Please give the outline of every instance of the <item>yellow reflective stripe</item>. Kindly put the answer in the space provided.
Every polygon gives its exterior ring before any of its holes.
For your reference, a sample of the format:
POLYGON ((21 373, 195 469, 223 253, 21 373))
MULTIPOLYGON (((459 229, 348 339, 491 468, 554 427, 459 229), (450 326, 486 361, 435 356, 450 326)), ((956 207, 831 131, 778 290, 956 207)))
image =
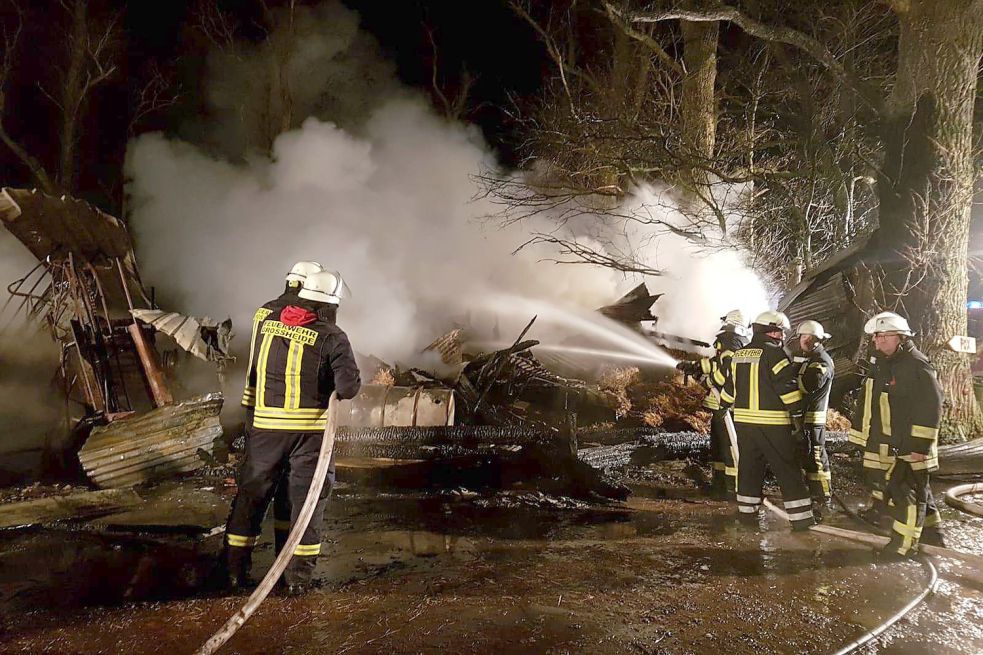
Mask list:
POLYGON ((737 468, 735 467, 725 467, 725 475, 728 476, 733 477, 737 477, 738 473, 737 468))
POLYGON ((931 457, 923 461, 913 462, 907 460, 912 470, 926 470, 938 468, 939 464, 939 461, 937 457, 931 457))
POLYGON ((790 364, 789 360, 783 359, 775 364, 772 368, 772 373, 777 376, 782 370, 790 364))
POLYGON ((289 341, 287 360, 285 371, 285 397, 284 408, 291 409, 299 408, 300 398, 300 370, 303 351, 303 344, 295 341, 289 341))
POLYGON ((289 531, 292 525, 290 520, 284 520, 274 519, 274 529, 280 531, 289 531))
POLYGON ((301 544, 297 546, 294 552, 294 555, 299 556, 314 556, 320 554, 321 548, 321 543, 316 544, 306 545, 301 544))
POLYGON ((760 405, 759 398, 759 363, 757 361, 750 363, 749 405, 748 409, 753 410, 758 410, 760 405))
POLYGON ((323 430, 327 424, 327 419, 316 420, 310 419, 268 419, 254 418, 253 426, 260 429, 294 431, 323 430))
POLYGON ((873 379, 868 379, 865 384, 864 401, 864 413, 862 421, 862 432, 865 443, 869 437, 870 433, 870 426, 873 412, 872 401, 873 379))
POLYGON ((892 436, 891 419, 891 413, 889 397, 887 392, 881 392, 879 400, 881 420, 881 430, 884 435, 888 436, 892 436))
POLYGON ((258 536, 250 536, 238 535, 230 533, 226 533, 226 541, 229 546, 236 547, 253 547, 258 541, 258 536))
POLYGON ((917 425, 911 425, 911 436, 916 438, 929 439, 933 440, 937 438, 939 433, 939 428, 934 428, 917 425))
POLYGON ((291 409, 275 407, 268 407, 262 406, 256 408, 256 416, 271 418, 324 418, 327 414, 327 408, 301 408, 291 409))
POLYGON ((821 373, 824 377, 827 373, 827 367, 823 363, 819 362, 814 362, 809 364, 807 368, 811 368, 818 369, 821 373))
POLYGON ((820 471, 818 472, 810 472, 807 474, 807 478, 814 481, 831 480, 831 473, 824 471, 820 471))
POLYGON ((781 401, 786 405, 791 405, 796 403, 802 400, 803 396, 802 392, 797 389, 780 396, 781 401))
POLYGON ((804 419, 805 423, 811 425, 825 425, 827 421, 827 410, 821 410, 823 411, 805 412, 804 419))
POLYGON ((941 519, 941 515, 937 512, 927 513, 925 519, 922 526, 926 528, 931 527, 935 527, 941 525, 942 521, 941 519))
POLYGON ((707 358, 703 358, 699 360, 700 368, 703 374, 708 374, 711 372, 712 364, 711 360, 707 358))
POLYGON ((266 333, 263 338, 258 356, 257 367, 257 406, 261 407, 265 405, 265 397, 267 360, 273 336, 266 333))
POLYGON ((713 378, 714 382, 719 386, 723 386, 726 382, 726 378, 720 367, 714 368, 713 378))
POLYGON ((713 470, 718 471, 724 471, 726 467, 725 466, 724 462, 720 462, 714 461, 716 462, 712 462, 712 466, 713 470))
POLYGON ((848 440, 852 443, 860 445, 865 447, 867 440, 867 438, 865 434, 857 430, 850 428, 848 436, 848 440))
POLYGON ((720 409, 720 405, 715 394, 711 393, 704 398, 703 407, 710 409, 720 409))
POLYGON ((735 399, 728 391, 724 390, 720 393, 721 400, 729 404, 734 403, 735 399))
POLYGON ((787 411, 781 410, 752 410, 748 409, 734 408, 734 418, 735 422, 764 425, 791 425, 791 420, 787 411))

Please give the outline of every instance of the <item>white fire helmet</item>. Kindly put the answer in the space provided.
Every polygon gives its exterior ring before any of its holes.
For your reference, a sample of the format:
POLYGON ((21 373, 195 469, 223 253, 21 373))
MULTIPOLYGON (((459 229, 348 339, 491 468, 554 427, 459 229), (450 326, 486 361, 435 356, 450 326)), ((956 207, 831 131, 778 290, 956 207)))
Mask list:
POLYGON ((810 335, 815 337, 820 340, 829 339, 833 335, 826 333, 822 325, 818 321, 812 320, 806 320, 799 325, 796 331, 796 335, 810 335))
POLYGON ((745 327, 746 323, 743 312, 738 309, 730 311, 725 315, 720 318, 724 325, 745 327))
POLYGON ((872 335, 878 333, 895 333, 907 336, 914 336, 907 320, 901 316, 893 312, 886 311, 878 314, 868 320, 864 327, 865 334, 872 335))
POLYGON ((314 273, 318 273, 324 270, 323 266, 319 263, 315 261, 300 261, 295 264, 286 276, 285 281, 290 282, 303 283, 308 276, 314 273))
POLYGON ((753 322, 756 325, 776 328, 785 331, 789 330, 791 326, 788 318, 784 313, 776 311, 770 310, 759 314, 753 322))
POLYGON ((338 271, 321 271, 309 275, 304 282, 301 290, 298 294, 299 297, 317 302, 339 305, 342 298, 348 298, 351 294, 350 290, 338 271))

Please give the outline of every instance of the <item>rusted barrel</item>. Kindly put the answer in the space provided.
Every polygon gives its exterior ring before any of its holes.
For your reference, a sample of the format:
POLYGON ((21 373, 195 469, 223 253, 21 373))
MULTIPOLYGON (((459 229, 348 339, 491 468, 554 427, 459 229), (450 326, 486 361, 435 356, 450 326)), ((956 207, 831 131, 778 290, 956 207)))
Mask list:
POLYGON ((453 389, 432 389, 379 385, 364 385, 358 395, 350 400, 341 401, 339 408, 339 425, 348 427, 377 428, 393 426, 416 427, 453 425, 455 409, 453 389))

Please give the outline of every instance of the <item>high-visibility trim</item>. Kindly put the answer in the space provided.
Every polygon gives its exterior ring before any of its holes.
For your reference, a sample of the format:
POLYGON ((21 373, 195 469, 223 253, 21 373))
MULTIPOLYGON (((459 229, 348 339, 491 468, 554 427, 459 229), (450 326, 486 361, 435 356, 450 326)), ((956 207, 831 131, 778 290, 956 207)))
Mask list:
POLYGON ((881 421, 881 432, 887 436, 892 436, 891 419, 891 412, 889 396, 887 392, 880 392, 879 402, 881 421))
POLYGON ((792 391, 780 396, 781 401, 787 406, 792 405, 796 403, 801 401, 803 397, 803 393, 800 390, 796 389, 792 391))
POLYGON ((911 436, 913 437, 932 440, 937 439, 939 432, 939 428, 935 427, 935 428, 917 425, 911 425, 911 436))
POLYGON ((924 461, 912 462, 909 460, 904 460, 909 462, 910 468, 913 470, 933 470, 939 468, 939 461, 937 457, 930 457, 924 461))
POLYGON ((255 387, 249 387, 245 387, 241 398, 240 405, 247 408, 255 406, 256 400, 256 394, 255 387))
POLYGON ((712 370, 712 361, 708 358, 700 358, 699 363, 701 372, 705 375, 709 375, 712 370))
POLYGON ((750 364, 749 404, 748 409, 754 411, 758 410, 760 406, 759 383, 759 370, 760 366, 759 362, 756 360, 750 364))
POLYGON ((726 382, 726 377, 721 368, 716 366, 713 373, 713 381, 718 387, 722 387, 726 382))
POLYGON ((848 435, 848 441, 861 446, 865 446, 867 441, 867 436, 863 432, 850 428, 848 435))
POLYGON ((864 413, 862 421, 862 431, 864 443, 869 439, 873 410, 872 403, 873 379, 868 379, 864 385, 864 413))
POLYGON ((788 412, 784 410, 771 410, 749 409, 734 408, 734 421, 740 423, 762 425, 791 425, 791 419, 788 412))
POLYGON ((294 551, 294 556, 314 556, 320 554, 321 548, 321 542, 316 544, 306 545, 302 544, 298 545, 294 551))
POLYGON ((713 470, 717 471, 721 471, 725 470, 725 464, 724 462, 714 461, 713 463, 712 461, 712 466, 713 470))
POLYGON ((813 362, 808 364, 807 368, 811 368, 819 370, 821 374, 825 376, 828 372, 827 367, 821 362, 813 362))
POLYGON ((290 520, 285 520, 275 519, 273 524, 274 530, 281 531, 290 531, 292 524, 290 520))
POLYGON ((942 521, 941 516, 938 511, 926 513, 925 519, 923 523, 924 528, 936 527, 941 525, 942 521))
POLYGON ((285 373, 285 394, 284 409, 295 409, 299 408, 300 400, 300 372, 303 354, 304 345, 296 341, 289 342, 285 373))
POLYGON ((757 505, 738 505, 738 512, 748 514, 753 514, 757 512, 760 506, 757 505))
POLYGON ((811 472, 807 473, 807 479, 814 481, 831 480, 831 473, 826 471, 820 471, 816 472, 811 472))
POLYGON ((788 519, 793 522, 798 521, 810 519, 814 518, 813 512, 811 508, 805 511, 797 513, 788 513, 788 519))
POLYGON ((267 362, 270 346, 274 335, 265 334, 261 343, 259 352, 257 356, 257 370, 256 374, 257 380, 257 406, 261 407, 265 406, 265 396, 266 380, 267 362))
POLYGON ((763 501, 761 497, 754 497, 737 494, 736 498, 738 502, 753 504, 759 504, 763 501))
POLYGON ((267 430, 298 431, 319 431, 324 430, 327 424, 327 419, 272 419, 258 418, 254 417, 253 424, 255 428, 267 430))
POLYGON ((702 403, 703 407, 714 410, 720 409, 720 404, 715 394, 711 392, 707 394, 702 403))
POLYGON ((884 492, 881 490, 872 490, 871 493, 872 498, 873 498, 879 501, 883 501, 884 499, 884 492))
POLYGON ((793 509, 801 507, 811 506, 811 498, 804 498, 802 499, 793 500, 789 501, 784 501, 783 504, 786 509, 793 509))
POLYGON ((804 421, 806 425, 825 426, 827 422, 827 410, 820 411, 816 411, 806 412, 804 415, 804 421))
POLYGON ((261 417, 274 418, 324 418, 327 414, 327 408, 312 407, 288 409, 289 408, 259 406, 256 410, 256 415, 261 417))
POLYGON ((729 404, 733 404, 735 401, 735 397, 725 390, 722 390, 720 396, 722 398, 720 399, 729 404))
POLYGON ((256 545, 258 541, 258 536, 237 535, 230 533, 226 533, 226 543, 232 547, 243 547, 250 548, 256 545))
POLYGON ((785 368, 790 365, 790 361, 786 359, 782 359, 772 367, 772 371, 773 375, 777 375, 785 368))
POLYGON ((736 478, 738 474, 738 469, 735 467, 725 466, 725 475, 727 476, 736 478))

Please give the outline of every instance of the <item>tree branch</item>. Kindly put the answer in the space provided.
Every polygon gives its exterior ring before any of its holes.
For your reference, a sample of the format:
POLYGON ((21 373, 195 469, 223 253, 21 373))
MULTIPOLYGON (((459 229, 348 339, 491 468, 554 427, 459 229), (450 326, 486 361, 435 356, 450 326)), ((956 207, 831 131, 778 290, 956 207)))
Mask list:
POLYGON ((875 111, 880 114, 884 114, 884 99, 864 81, 845 68, 823 44, 811 36, 799 31, 785 26, 764 24, 748 16, 736 8, 717 1, 713 0, 705 4, 701 3, 701 8, 684 8, 623 13, 628 21, 639 23, 658 22, 668 20, 684 20, 694 22, 728 21, 737 25, 748 34, 761 39, 790 45, 806 53, 829 70, 836 77, 849 86, 875 111))
POLYGON ((683 67, 670 55, 665 50, 654 38, 649 35, 634 29, 624 18, 620 11, 605 0, 604 4, 607 15, 611 22, 628 36, 644 45, 651 51, 673 72, 681 76, 684 74, 683 67))

